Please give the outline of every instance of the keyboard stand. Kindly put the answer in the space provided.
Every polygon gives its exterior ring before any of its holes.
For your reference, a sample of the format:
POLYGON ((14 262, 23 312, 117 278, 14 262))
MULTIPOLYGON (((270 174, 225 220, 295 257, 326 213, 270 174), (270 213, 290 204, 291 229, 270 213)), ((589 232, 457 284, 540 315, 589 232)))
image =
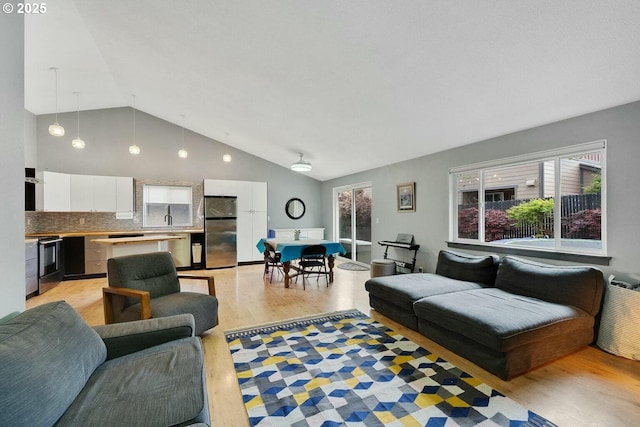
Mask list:
POLYGON ((415 266, 416 262, 417 252, 420 247, 421 246, 417 244, 386 241, 379 241, 378 244, 385 247, 384 259, 389 259, 393 260, 396 264, 396 272, 400 268, 406 269, 413 273, 415 266), (411 264, 404 261, 391 258, 388 257, 388 249, 391 247, 412 251, 413 251, 413 258, 411 264))

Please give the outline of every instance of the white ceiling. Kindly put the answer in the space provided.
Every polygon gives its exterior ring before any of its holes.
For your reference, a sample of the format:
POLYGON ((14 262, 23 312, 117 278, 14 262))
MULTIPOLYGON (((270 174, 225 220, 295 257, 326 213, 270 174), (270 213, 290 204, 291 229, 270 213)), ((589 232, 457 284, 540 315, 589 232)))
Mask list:
POLYGON ((59 112, 76 110, 76 99, 71 92, 80 91, 81 110, 131 106, 134 93, 138 109, 177 124, 197 132, 286 167, 297 160, 299 151, 313 164, 312 177, 325 180, 427 154, 640 99, 640 0, 462 0, 434 1, 254 0, 234 1, 190 0, 59 0, 47 3, 47 13, 25 17, 25 107, 36 115, 55 112, 54 76, 49 67, 59 67, 59 112))

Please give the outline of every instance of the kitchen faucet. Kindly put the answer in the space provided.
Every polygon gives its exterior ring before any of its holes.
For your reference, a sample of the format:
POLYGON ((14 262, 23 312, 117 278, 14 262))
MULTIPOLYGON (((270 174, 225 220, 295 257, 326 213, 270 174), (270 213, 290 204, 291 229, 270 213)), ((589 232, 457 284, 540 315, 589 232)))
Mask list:
POLYGON ((167 213, 164 217, 164 220, 170 228, 172 231, 172 222, 171 207, 169 204, 167 207, 167 213))

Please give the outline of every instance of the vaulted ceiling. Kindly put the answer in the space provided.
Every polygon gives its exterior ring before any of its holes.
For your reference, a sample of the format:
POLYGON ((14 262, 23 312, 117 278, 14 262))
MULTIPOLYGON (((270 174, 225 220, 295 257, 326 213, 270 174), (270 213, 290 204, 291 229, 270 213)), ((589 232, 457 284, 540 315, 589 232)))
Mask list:
POLYGON ((251 0, 231 1, 205 0, 59 0, 47 3, 46 14, 25 16, 25 105, 35 115, 55 112, 54 75, 48 68, 58 66, 59 112, 76 110, 75 91, 79 91, 82 110, 131 106, 135 95, 136 108, 288 168, 301 154, 314 166, 309 175, 321 181, 630 102, 640 100, 640 2, 636 0, 511 0, 488 1, 466 0, 438 1, 251 0))

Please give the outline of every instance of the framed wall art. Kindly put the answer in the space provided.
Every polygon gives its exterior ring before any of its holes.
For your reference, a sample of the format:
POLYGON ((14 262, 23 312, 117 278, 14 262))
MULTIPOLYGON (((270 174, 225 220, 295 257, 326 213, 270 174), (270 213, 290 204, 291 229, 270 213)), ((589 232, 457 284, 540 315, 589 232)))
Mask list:
POLYGON ((415 181, 410 183, 405 183, 397 185, 397 206, 398 212, 415 212, 415 181))

